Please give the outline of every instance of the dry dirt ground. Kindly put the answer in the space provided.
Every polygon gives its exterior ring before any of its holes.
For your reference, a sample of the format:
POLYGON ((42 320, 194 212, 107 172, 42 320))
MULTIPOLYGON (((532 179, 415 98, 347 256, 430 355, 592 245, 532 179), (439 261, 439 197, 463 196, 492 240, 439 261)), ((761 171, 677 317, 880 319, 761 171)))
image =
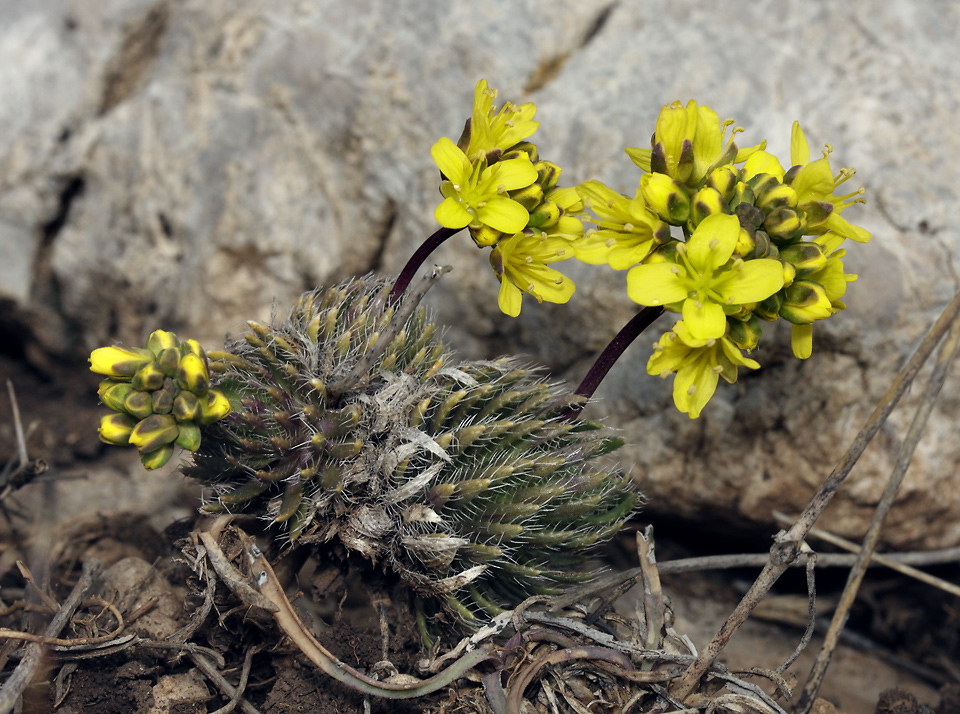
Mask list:
MULTIPOLYGON (((319 672, 279 632, 268 617, 255 615, 221 586, 213 594, 211 615, 200 619, 206 590, 190 560, 190 530, 196 526, 197 490, 174 472, 132 476, 130 457, 97 441, 96 379, 81 366, 27 361, 20 355, 0 355, 0 378, 15 385, 30 459, 44 459, 48 469, 41 477, 0 487, 0 628, 40 633, 81 577, 81 565, 97 557, 103 569, 60 638, 85 638, 90 647, 47 648, 23 703, 23 711, 96 714, 226 712, 231 707, 212 675, 201 670, 197 658, 206 658, 232 687, 244 681, 244 696, 259 712, 363 712, 365 699, 319 672), (163 648, 155 643, 188 640, 198 648, 163 648)), ((871 571, 848 627, 850 640, 838 651, 821 694, 843 713, 960 713, 960 600, 890 572, 871 571)), ((371 602, 370 593, 391 587, 354 574, 344 577, 316 557, 286 567, 301 592, 296 602, 302 617, 328 649, 345 663, 367 671, 386 656, 400 672, 415 672, 423 654, 411 612, 403 597, 371 602)), ((733 669, 755 666, 775 668, 799 642, 806 611, 803 576, 792 573, 783 580, 760 614, 736 634, 722 659, 733 669)), ((676 616, 675 629, 703 647, 749 583, 750 571, 739 570, 665 577, 663 582, 676 616)), ((656 515, 657 559, 765 550, 771 533, 719 533, 708 523, 678 523, 661 512, 656 515)), ((408 703, 371 699, 371 712, 489 711, 479 689, 465 686, 408 703)), ((5 384, 0 399, 0 466, 7 481, 18 461, 11 407, 5 384)), ((22 638, 6 633, 0 641, 0 682, 6 683, 28 647, 22 638)), ((610 567, 627 569, 637 565, 632 533, 625 533, 602 555, 610 567)), ((843 572, 823 572, 819 578, 818 607, 828 616, 845 577, 843 572)), ((818 634, 805 654, 787 673, 802 686, 821 640, 818 634)), ((613 608, 628 618, 637 596, 627 592, 613 608)), ((960 582, 960 567, 936 568, 936 575, 960 582)), ((552 711, 545 699, 525 711, 552 711)), ((642 514, 634 530, 650 517, 642 514)))

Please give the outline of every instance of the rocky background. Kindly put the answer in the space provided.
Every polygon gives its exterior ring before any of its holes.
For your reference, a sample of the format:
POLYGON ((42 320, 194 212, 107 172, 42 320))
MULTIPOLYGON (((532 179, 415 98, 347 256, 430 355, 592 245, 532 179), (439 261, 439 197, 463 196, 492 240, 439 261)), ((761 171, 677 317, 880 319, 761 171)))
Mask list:
MULTIPOLYGON (((90 348, 116 340, 139 344, 157 326, 196 337, 213 347, 248 318, 268 319, 274 306, 282 312, 301 291, 369 271, 396 272, 434 225, 438 178, 428 150, 439 135, 457 137, 471 106, 474 83, 485 76, 504 100, 537 102, 541 156, 562 165, 565 185, 596 177, 632 195, 639 174, 622 149, 647 143, 661 105, 694 97, 744 126, 743 146, 768 138, 770 150, 788 160, 791 122, 800 119, 813 148, 833 144, 832 166, 858 169, 852 184, 866 186, 867 203, 844 214, 874 233, 870 245, 848 244, 847 270, 861 277, 848 291, 847 310, 815 330, 814 356, 802 364, 791 357, 787 329, 768 329, 757 357, 764 369, 720 389, 700 420, 692 421, 672 408, 669 383, 647 376, 644 369, 657 330, 634 345, 602 386, 593 412, 624 430, 626 467, 644 484, 651 514, 736 530, 772 523, 770 509, 798 512, 846 448, 917 343, 958 287, 960 236, 954 224, 960 173, 957 121, 960 56, 956 43, 960 6, 952 2, 762 2, 709 5, 688 0, 613 3, 608 0, 519 1, 335 0, 255 2, 244 0, 3 1, 0 5, 0 327, 3 351, 43 375, 82 364, 90 348)), ((455 268, 428 297, 455 348, 470 358, 520 351, 574 384, 633 311, 622 272, 564 264, 579 288, 569 306, 526 304, 516 321, 498 313, 495 277, 468 238, 459 235, 434 255, 455 268)), ((886 529, 886 544, 903 550, 960 544, 960 391, 956 374, 948 379, 886 529)), ((917 400, 908 398, 857 467, 823 524, 853 539, 863 534, 917 400)))

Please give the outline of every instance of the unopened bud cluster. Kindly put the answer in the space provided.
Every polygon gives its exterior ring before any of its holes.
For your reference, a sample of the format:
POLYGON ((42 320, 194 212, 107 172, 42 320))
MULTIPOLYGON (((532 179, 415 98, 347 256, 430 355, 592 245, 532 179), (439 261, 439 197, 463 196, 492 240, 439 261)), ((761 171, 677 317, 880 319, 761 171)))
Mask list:
POLYGON ((142 464, 148 469, 155 469, 167 464, 177 446, 195 452, 201 443, 201 427, 223 418, 231 409, 229 401, 221 391, 210 386, 210 374, 206 354, 196 341, 190 340, 180 343, 174 333, 157 330, 150 335, 145 348, 105 347, 94 350, 90 358, 90 370, 108 377, 99 384, 98 394, 102 403, 114 412, 101 418, 99 437, 106 443, 116 445, 133 445, 139 450, 142 464))

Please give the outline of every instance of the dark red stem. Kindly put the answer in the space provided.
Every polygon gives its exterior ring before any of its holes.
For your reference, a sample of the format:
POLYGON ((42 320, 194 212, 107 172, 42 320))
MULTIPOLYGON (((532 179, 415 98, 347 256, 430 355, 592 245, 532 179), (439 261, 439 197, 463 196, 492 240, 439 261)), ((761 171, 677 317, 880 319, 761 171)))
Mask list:
POLYGON ((588 399, 593 396, 597 388, 612 367, 631 343, 664 312, 663 307, 644 307, 626 324, 600 354, 574 393, 587 398, 581 403, 571 407, 563 414, 567 420, 575 418, 580 412, 588 399))
POLYGON ((405 292, 413 278, 428 256, 441 244, 460 230, 442 227, 424 241, 404 266, 392 288, 389 297, 389 304, 395 303, 405 292))

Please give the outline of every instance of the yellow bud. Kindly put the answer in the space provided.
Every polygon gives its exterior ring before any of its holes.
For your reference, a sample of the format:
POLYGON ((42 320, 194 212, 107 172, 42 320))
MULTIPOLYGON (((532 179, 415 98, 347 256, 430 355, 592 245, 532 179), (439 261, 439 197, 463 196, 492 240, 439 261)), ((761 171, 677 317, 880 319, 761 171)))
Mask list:
POLYGON ((137 425, 137 420, 126 414, 114 413, 102 417, 98 433, 101 441, 113 445, 125 445, 129 444, 129 438, 133 428, 137 425))
POLYGON ((153 355, 148 349, 127 348, 118 346, 95 348, 89 359, 91 372, 117 378, 123 377, 130 378, 145 365, 152 361, 153 355))
POLYGON ((729 202, 734 195, 735 189, 740 178, 740 171, 734 167, 729 165, 725 165, 712 170, 708 176, 704 186, 713 188, 717 190, 725 200, 729 202))
POLYGON ((794 265, 788 262, 783 262, 784 287, 789 287, 797 277, 797 271, 794 265))
POLYGON ((544 191, 538 183, 534 183, 524 188, 512 191, 509 194, 511 199, 521 204, 528 212, 532 211, 540 204, 544 197, 544 191))
POLYGON ((747 258, 752 256, 756 246, 755 236, 745 229, 741 228, 734 251, 735 255, 743 258, 747 258))
POLYGON ((718 190, 710 187, 705 187, 696 192, 692 199, 692 210, 694 227, 700 223, 706 216, 721 214, 730 214, 731 210, 721 194, 718 190))
POLYGON ((199 396, 205 394, 209 388, 209 373, 205 359, 195 353, 191 352, 181 358, 177 376, 177 382, 181 389, 192 392, 199 396))
POLYGON ((819 283, 808 280, 797 280, 784 290, 784 300, 779 313, 781 317, 795 324, 807 324, 830 316, 833 312, 832 305, 826 294, 824 287, 819 283))
POLYGON ((545 161, 540 161, 535 164, 538 176, 537 182, 542 188, 545 193, 549 192, 557 185, 561 171, 560 167, 551 162, 545 161))
POLYGON ((532 227, 544 229, 549 228, 555 225, 559 222, 561 215, 561 208, 554 202, 544 200, 531 213, 528 225, 532 227))
POLYGON ((176 349, 178 346, 178 339, 174 333, 161 330, 155 330, 148 338, 146 347, 156 356, 164 349, 176 349))
POLYGON ((128 382, 119 382, 109 379, 102 382, 98 390, 98 394, 102 403, 109 408, 115 411, 120 412, 124 411, 124 400, 133 389, 132 385, 128 382))
POLYGON ((195 340, 189 339, 191 340, 185 340, 180 346, 180 350, 183 355, 190 354, 194 354, 205 359, 206 355, 201 345, 195 340))
POLYGON ((141 453, 140 458, 141 462, 145 469, 150 470, 154 470, 163 466, 170 460, 174 452, 174 444, 168 444, 148 453, 141 453))
POLYGON ((531 162, 535 164, 538 162, 538 152, 537 148, 533 143, 524 141, 513 146, 509 151, 502 154, 501 160, 507 160, 528 157, 531 162))
POLYGON ((647 205, 653 210, 665 221, 674 225, 679 225, 687 221, 690 215, 690 198, 685 187, 665 174, 653 173, 640 176, 640 190, 647 205))
POLYGON ((138 422, 130 434, 129 439, 130 444, 136 446, 141 453, 149 453, 175 441, 178 437, 179 431, 177 423, 172 415, 152 415, 138 422))
POLYGON ((201 434, 199 426, 195 422, 189 421, 179 423, 179 432, 175 443, 179 446, 189 451, 195 451, 199 448, 201 440, 201 434))
POLYGON ((221 419, 231 412, 231 405, 227 397, 219 389, 210 389, 205 395, 200 398, 201 411, 200 424, 204 425, 213 423, 221 419))
POLYGON ((134 389, 141 391, 150 391, 162 388, 165 376, 156 363, 152 361, 138 370, 131 380, 134 389))
POLYGON ((479 229, 469 228, 471 237, 478 247, 482 248, 492 246, 497 244, 504 234, 484 224, 479 229))
POLYGON ((165 348, 158 353, 156 361, 161 371, 168 377, 176 377, 181 355, 179 349, 173 348, 165 348))
POLYGON ((823 269, 827 264, 827 257, 820 245, 812 242, 806 242, 791 245, 780 250, 781 259, 790 263, 796 268, 797 275, 802 278, 809 274, 823 269))

